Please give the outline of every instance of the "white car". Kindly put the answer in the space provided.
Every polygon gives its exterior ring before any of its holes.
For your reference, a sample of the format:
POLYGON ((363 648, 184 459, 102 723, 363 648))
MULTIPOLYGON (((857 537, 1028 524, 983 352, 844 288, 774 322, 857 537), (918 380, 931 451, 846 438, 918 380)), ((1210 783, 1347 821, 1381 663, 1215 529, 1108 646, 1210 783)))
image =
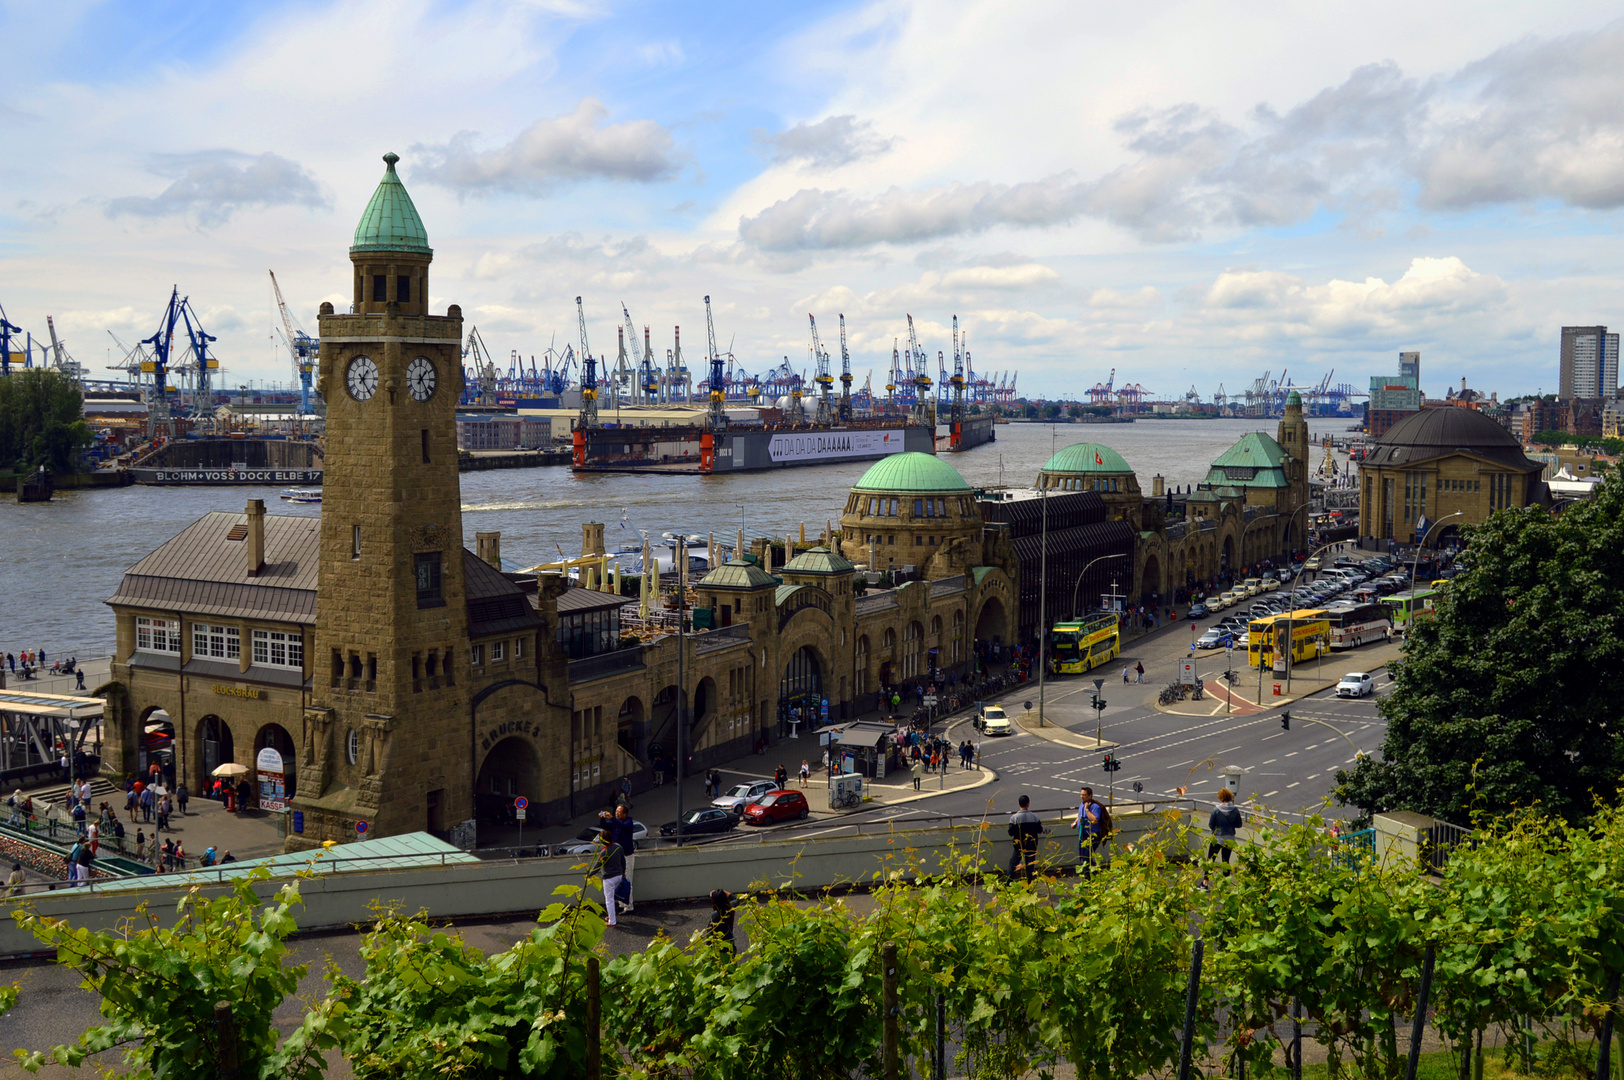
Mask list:
POLYGON ((1343 676, 1336 688, 1336 697, 1362 697, 1371 695, 1374 691, 1374 681, 1371 675, 1367 673, 1348 673, 1343 676))
POLYGON ((778 788, 778 784, 770 779, 748 783, 738 784, 721 796, 714 799, 710 805, 742 815, 745 807, 767 793, 778 788))
MULTIPOLYGON (((554 854, 576 855, 590 853, 596 849, 600 831, 599 826, 587 826, 575 838, 563 844, 553 845, 552 850, 554 854)), ((649 832, 644 824, 633 820, 633 841, 639 844, 645 842, 649 832)))
POLYGON ((973 724, 974 728, 987 736, 1013 735, 1013 728, 1007 714, 1000 706, 985 706, 975 720, 973 724))
POLYGON ((1231 639, 1231 632, 1214 628, 1207 631, 1196 641, 1196 648, 1203 650, 1214 649, 1222 646, 1226 640, 1231 639))

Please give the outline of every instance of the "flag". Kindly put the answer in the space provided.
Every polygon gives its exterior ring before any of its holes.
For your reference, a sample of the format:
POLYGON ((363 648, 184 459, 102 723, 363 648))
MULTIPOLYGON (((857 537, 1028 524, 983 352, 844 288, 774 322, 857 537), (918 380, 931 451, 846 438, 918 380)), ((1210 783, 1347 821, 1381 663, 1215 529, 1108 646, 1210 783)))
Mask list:
POLYGON ((1095 459, 1097 465, 1103 465, 1103 460, 1100 454, 1096 450, 1095 459))

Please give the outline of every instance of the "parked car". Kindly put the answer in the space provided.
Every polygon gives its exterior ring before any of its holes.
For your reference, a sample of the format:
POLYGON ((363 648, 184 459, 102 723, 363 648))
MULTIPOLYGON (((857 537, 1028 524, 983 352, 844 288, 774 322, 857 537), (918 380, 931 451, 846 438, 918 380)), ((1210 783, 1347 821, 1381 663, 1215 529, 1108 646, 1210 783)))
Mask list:
POLYGON ((1315 556, 1308 559, 1304 565, 1305 570, 1312 572, 1321 570, 1323 565, 1321 557, 1315 556))
POLYGON ((792 819, 806 819, 810 813, 810 806, 801 791, 786 789, 770 792, 746 808, 744 814, 744 820, 751 825, 764 825, 792 819))
POLYGON ((1013 734, 1013 727, 1004 709, 994 705, 983 706, 973 721, 973 727, 987 736, 999 736, 1013 734))
POLYGON ((1187 611, 1187 617, 1191 619, 1200 619, 1205 618, 1211 613, 1205 603, 1197 602, 1190 605, 1187 611))
POLYGON ((1262 579, 1261 586, 1264 590, 1273 590, 1281 588, 1281 582, 1271 575, 1262 579))
MULTIPOLYGON (((574 839, 560 845, 554 845, 552 850, 556 854, 578 855, 588 853, 594 850, 600 834, 600 828, 596 826, 587 826, 574 839)), ((648 835, 648 828, 640 822, 633 820, 633 841, 640 843, 645 841, 648 835)))
POLYGON ((1371 695, 1374 691, 1374 681, 1370 673, 1346 673, 1336 686, 1336 697, 1362 697, 1371 695))
POLYGON ((1261 579, 1257 578, 1247 578, 1243 583, 1243 587, 1247 596, 1253 596, 1261 591, 1261 579))
POLYGON ((1210 596, 1205 602, 1210 612, 1214 612, 1222 610, 1230 606, 1231 601, 1227 592, 1210 596))
POLYGON ((713 799, 711 806, 741 815, 745 807, 770 791, 776 790, 778 786, 774 780, 763 780, 749 783, 743 783, 736 785, 723 795, 713 799))
MULTIPOLYGON (((741 819, 738 815, 716 807, 704 807, 688 811, 680 821, 680 833, 685 836, 716 834, 730 831, 738 825, 741 819)), ((679 821, 672 821, 660 826, 660 834, 667 837, 677 835, 679 831, 679 821)))
POLYGON ((1232 631, 1214 629, 1210 629, 1200 636, 1196 642, 1196 648, 1204 650, 1222 647, 1226 641, 1232 640, 1232 631))

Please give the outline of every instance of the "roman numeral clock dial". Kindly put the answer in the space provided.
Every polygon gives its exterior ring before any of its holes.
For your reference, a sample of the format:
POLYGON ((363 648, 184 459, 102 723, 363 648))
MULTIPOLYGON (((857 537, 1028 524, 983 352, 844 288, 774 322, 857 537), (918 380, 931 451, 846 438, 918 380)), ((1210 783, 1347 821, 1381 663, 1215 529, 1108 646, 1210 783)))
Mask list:
POLYGON ((368 356, 356 356, 350 363, 347 369, 345 378, 348 391, 357 401, 365 402, 375 394, 379 382, 377 366, 368 356))
POLYGON ((419 356, 411 362, 407 371, 408 389, 414 399, 420 402, 427 401, 434 393, 436 386, 436 374, 434 366, 428 358, 419 356))

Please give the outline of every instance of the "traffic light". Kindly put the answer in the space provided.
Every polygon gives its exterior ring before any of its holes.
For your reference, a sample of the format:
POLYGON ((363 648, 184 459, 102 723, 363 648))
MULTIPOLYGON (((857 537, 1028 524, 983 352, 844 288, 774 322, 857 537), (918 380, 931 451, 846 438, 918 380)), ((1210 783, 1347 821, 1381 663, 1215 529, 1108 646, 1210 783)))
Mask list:
POLYGON ((1102 710, 1106 707, 1107 703, 1103 698, 1096 696, 1093 700, 1093 707, 1097 710, 1102 710))
POLYGON ((1290 731, 1290 715, 1289 710, 1282 712, 1280 719, 1282 729, 1286 731, 1290 731))
POLYGON ((1092 708, 1099 708, 1099 699, 1097 694, 1092 696, 1091 695, 1090 706, 1092 708))
POLYGON ((1120 770, 1121 766, 1121 762, 1115 758, 1114 754, 1108 753, 1105 757, 1102 766, 1103 771, 1109 773, 1120 770))

